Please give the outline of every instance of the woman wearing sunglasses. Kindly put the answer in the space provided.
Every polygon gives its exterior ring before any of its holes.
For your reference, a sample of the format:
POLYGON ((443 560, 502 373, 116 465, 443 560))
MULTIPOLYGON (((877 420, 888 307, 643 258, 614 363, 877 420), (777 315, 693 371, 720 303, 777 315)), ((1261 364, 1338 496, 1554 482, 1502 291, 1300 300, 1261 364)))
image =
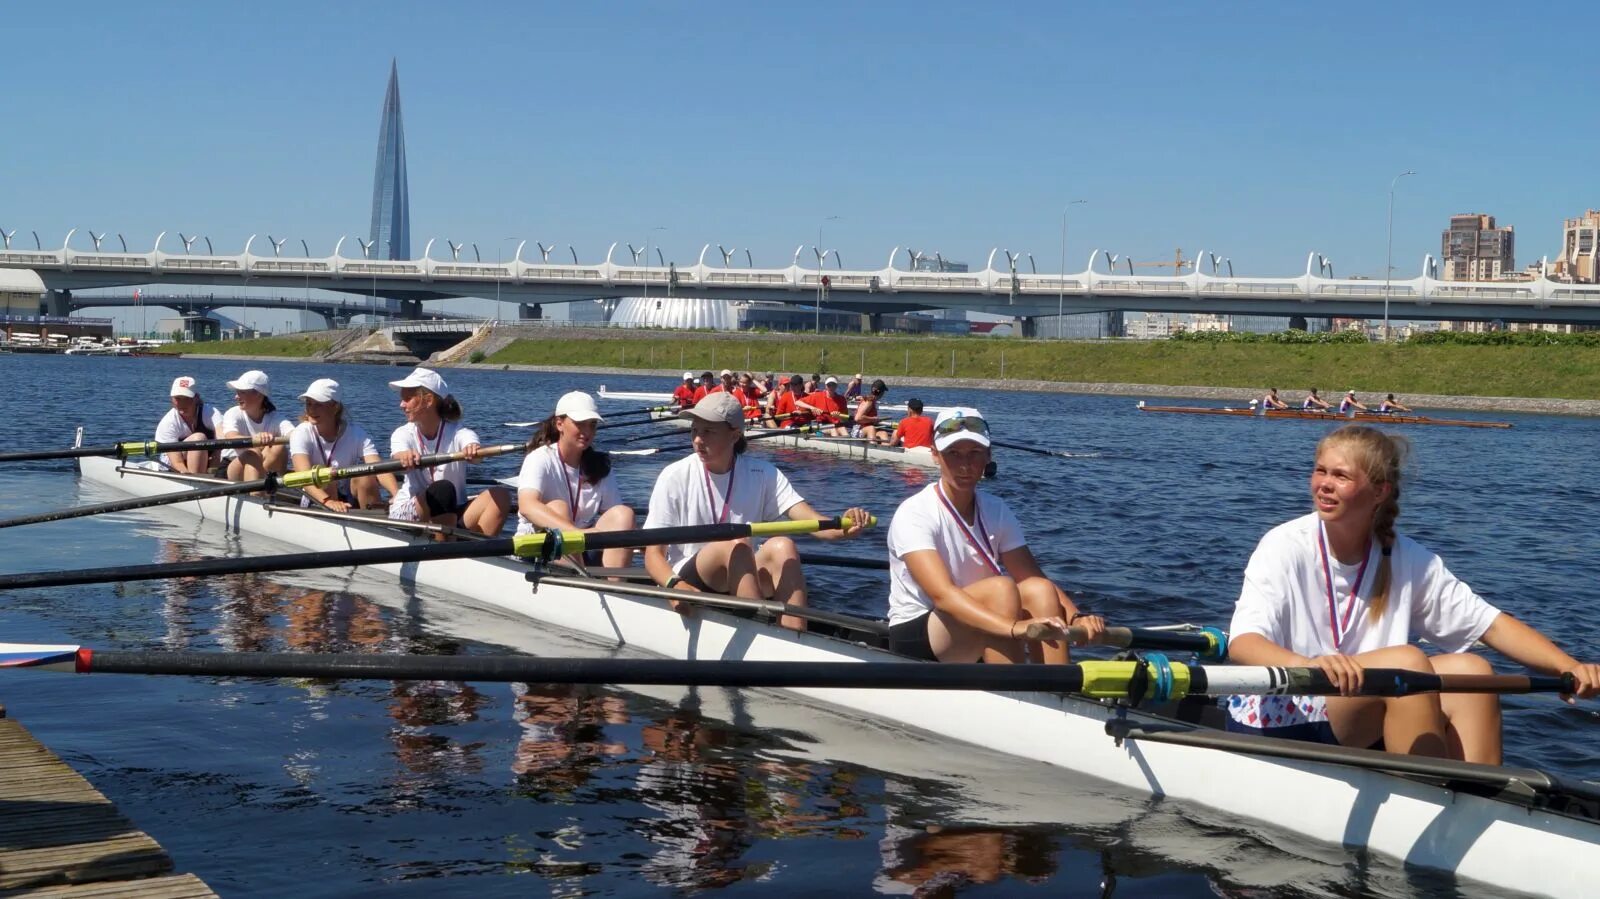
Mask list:
POLYGON ((1005 663, 1036 661, 1065 664, 1070 658, 1065 639, 1029 641, 1023 637, 1031 624, 1043 624, 1059 631, 1073 625, 1086 628, 1092 641, 1105 629, 1103 618, 1080 612, 1066 593, 1044 576, 1027 545, 1018 521, 1003 499, 977 490, 991 457, 988 425, 975 408, 954 408, 942 412, 934 422, 934 454, 939 470, 938 480, 903 502, 894 514, 887 541, 890 554, 890 650, 924 660, 1005 663))

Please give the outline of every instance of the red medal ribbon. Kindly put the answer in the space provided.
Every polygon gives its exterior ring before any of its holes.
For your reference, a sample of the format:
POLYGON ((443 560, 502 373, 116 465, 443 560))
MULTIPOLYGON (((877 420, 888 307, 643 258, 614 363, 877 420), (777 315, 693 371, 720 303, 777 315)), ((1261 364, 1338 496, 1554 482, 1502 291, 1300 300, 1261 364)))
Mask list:
POLYGON ((1333 583, 1325 534, 1325 527, 1319 522, 1318 546, 1325 582, 1330 615, 1330 628, 1335 652, 1342 652, 1342 640, 1348 631, 1357 599, 1371 555, 1372 545, 1370 536, 1342 615, 1338 612, 1338 604, 1333 583))
POLYGON ((981 542, 958 513, 943 491, 941 484, 935 483, 936 493, 942 505, 957 524, 966 541, 976 550, 986 566, 996 575, 1002 575, 1003 571, 989 544, 989 536, 982 521, 980 506, 976 492, 974 496, 974 522, 983 539, 981 542))
POLYGON ((708 508, 715 523, 726 523, 729 514, 734 483, 734 476, 736 472, 737 455, 730 467, 727 491, 723 499, 721 513, 718 515, 715 499, 716 495, 710 475, 709 469, 702 465, 708 508))

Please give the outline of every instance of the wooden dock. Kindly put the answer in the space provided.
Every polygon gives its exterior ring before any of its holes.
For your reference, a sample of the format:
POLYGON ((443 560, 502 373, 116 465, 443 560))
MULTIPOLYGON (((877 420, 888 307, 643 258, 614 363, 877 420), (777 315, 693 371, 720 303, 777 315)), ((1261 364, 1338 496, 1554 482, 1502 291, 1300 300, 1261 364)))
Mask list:
POLYGON ((0 897, 21 896, 76 897, 111 897, 131 899, 194 899, 216 895, 203 881, 191 874, 173 874, 173 862, 156 840, 136 829, 105 796, 0 709, 0 897))

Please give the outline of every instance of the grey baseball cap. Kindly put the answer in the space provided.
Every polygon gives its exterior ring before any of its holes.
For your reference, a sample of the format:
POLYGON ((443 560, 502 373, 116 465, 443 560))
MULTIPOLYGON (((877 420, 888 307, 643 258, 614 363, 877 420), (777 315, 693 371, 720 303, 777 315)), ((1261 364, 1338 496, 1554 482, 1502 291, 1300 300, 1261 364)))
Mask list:
POLYGON ((686 419, 698 418, 708 422, 722 422, 742 432, 745 420, 744 411, 738 400, 730 392, 719 392, 706 394, 693 408, 680 412, 678 417, 686 419))

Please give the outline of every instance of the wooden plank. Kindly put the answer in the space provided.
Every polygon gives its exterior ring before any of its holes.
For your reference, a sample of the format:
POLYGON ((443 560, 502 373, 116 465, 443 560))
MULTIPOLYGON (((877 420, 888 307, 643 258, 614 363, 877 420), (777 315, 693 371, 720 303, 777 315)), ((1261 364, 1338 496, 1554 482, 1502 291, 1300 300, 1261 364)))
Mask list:
POLYGON ((0 852, 0 890, 36 888, 42 886, 164 874, 172 869, 172 862, 161 847, 150 837, 141 832, 94 842, 0 852))
POLYGON ((26 891, 0 891, 0 897, 8 898, 23 895, 48 899, 209 899, 214 899, 217 895, 199 878, 191 874, 182 874, 123 881, 48 887, 26 891))

